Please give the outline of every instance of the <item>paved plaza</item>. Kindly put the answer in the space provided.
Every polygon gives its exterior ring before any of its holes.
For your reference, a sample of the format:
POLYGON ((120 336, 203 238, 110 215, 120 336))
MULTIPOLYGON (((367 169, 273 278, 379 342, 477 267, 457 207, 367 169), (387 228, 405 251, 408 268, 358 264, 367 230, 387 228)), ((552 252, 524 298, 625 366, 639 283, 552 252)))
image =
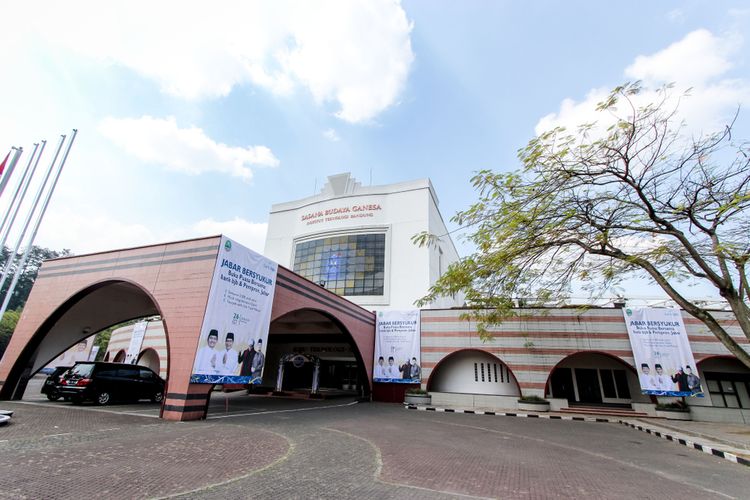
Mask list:
POLYGON ((394 404, 360 403, 347 399, 312 401, 215 393, 207 421, 176 423, 153 418, 159 409, 152 405, 75 406, 64 402, 46 402, 31 395, 24 402, 3 402, 2 407, 16 411, 11 423, 0 429, 0 498, 379 498, 453 498, 461 496, 493 498, 747 498, 750 469, 616 424, 409 411, 394 404))

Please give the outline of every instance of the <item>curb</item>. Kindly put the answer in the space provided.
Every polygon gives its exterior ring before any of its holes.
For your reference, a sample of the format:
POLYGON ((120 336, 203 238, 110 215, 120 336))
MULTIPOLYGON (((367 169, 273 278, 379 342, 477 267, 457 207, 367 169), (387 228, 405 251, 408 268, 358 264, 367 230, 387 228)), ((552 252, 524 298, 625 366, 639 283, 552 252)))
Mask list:
POLYGON ((663 439, 719 457, 734 463, 750 467, 750 460, 732 453, 723 451, 704 444, 699 443, 688 440, 641 425, 635 424, 627 420, 598 417, 582 417, 525 413, 459 409, 428 407, 421 407, 409 404, 404 404, 404 408, 412 410, 451 413, 460 413, 480 415, 501 416, 558 420, 612 423, 618 423, 634 429, 639 430, 663 439))
POLYGON ((723 451, 704 444, 702 444, 681 438, 640 425, 634 424, 630 422, 620 420, 619 423, 634 429, 642 431, 660 438, 675 442, 684 446, 691 448, 722 458, 731 462, 746 466, 750 466, 750 460, 732 453, 723 451))

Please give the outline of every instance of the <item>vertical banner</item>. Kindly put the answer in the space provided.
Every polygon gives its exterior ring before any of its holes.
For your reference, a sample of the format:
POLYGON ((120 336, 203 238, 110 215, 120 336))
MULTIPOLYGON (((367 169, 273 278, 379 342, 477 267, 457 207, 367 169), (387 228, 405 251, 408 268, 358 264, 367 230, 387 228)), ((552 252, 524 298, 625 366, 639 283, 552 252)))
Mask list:
POLYGON ((623 312, 642 391, 645 394, 661 396, 703 396, 702 389, 695 362, 690 346, 680 310, 661 308, 647 308, 635 309, 625 308, 623 312))
POLYGON ((140 321, 133 326, 130 342, 125 358, 124 363, 129 364, 136 364, 141 349, 148 323, 147 321, 140 321))
POLYGON ((88 357, 88 361, 95 361, 95 360, 100 348, 96 345, 95 344, 92 348, 90 353, 88 357))
POLYGON ((421 378, 420 357, 420 310, 408 310, 406 311, 379 311, 377 315, 373 380, 377 382, 402 383, 419 383, 421 378))
POLYGON ((223 236, 217 258, 191 377, 191 383, 234 384, 260 384, 262 379, 278 264, 223 236))

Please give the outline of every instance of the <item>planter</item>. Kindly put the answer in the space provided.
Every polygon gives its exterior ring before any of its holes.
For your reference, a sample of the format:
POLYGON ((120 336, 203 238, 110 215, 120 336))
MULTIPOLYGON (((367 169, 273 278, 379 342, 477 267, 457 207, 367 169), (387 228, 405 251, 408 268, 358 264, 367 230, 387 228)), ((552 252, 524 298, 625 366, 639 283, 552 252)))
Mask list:
POLYGON ((548 412, 550 408, 550 403, 547 401, 536 402, 530 401, 526 401, 518 400, 518 410, 541 412, 548 412))
POLYGON ((692 421, 692 416, 689 411, 671 410, 662 410, 656 409, 656 416, 661 418, 665 418, 669 420, 692 421))
POLYGON ((405 394, 404 399, 404 403, 418 405, 427 405, 431 404, 431 395, 415 395, 405 394))

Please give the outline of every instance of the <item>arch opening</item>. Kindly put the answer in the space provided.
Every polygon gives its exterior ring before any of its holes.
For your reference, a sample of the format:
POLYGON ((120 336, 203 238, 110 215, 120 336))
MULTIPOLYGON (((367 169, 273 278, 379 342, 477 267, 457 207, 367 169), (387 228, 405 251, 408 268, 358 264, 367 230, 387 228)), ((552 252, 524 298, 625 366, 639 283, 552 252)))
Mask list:
POLYGON ((296 363, 289 355, 300 355, 318 359, 318 369, 317 380, 320 394, 324 397, 349 396, 369 398, 370 389, 362 356, 351 334, 337 319, 326 312, 310 308, 305 308, 289 312, 271 322, 269 332, 265 369, 262 385, 276 388, 280 365, 283 362, 282 387, 284 391, 307 392, 312 391, 315 374, 315 362, 296 363))
POLYGON ((28 383, 32 376, 71 347, 81 342, 94 333, 124 322, 143 317, 161 314, 158 305, 152 296, 137 284, 126 280, 118 279, 99 282, 85 288, 72 295, 66 300, 44 320, 21 351, 8 373, 7 377, 0 390, 0 399, 22 399, 28 383))
POLYGON ((569 404, 613 406, 630 407, 632 402, 649 402, 650 398, 640 393, 640 387, 637 374, 631 365, 619 358, 610 354, 602 352, 578 352, 563 358, 551 371, 546 384, 546 396, 561 399, 566 399, 569 404))
POLYGON ((155 349, 151 348, 146 348, 141 351, 137 359, 136 364, 149 368, 153 371, 158 374, 160 373, 160 362, 159 355, 155 349))
POLYGON ((690 404, 698 406, 711 406, 721 408, 730 408, 746 410, 750 408, 750 370, 733 356, 712 356, 698 361, 697 365, 700 378, 705 397, 701 399, 690 398, 690 404))
POLYGON ((508 396, 520 396, 519 384, 509 367, 502 360, 490 353, 480 350, 468 349, 455 352, 442 359, 435 367, 430 375, 427 385, 427 391, 468 394, 508 396))

